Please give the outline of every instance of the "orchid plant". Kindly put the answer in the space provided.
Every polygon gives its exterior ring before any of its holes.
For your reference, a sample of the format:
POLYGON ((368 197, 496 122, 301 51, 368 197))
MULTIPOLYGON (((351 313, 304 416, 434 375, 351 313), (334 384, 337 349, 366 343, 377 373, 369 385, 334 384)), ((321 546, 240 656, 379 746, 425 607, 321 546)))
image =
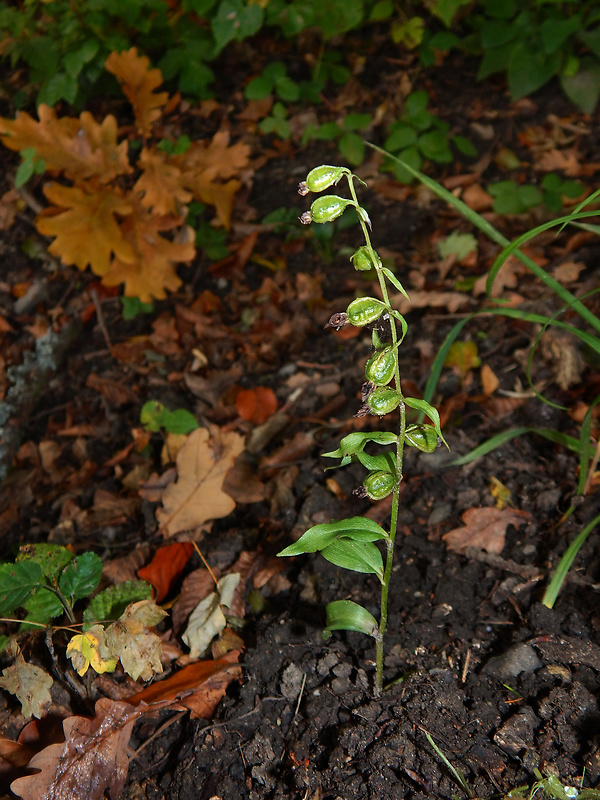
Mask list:
POLYGON ((392 494, 390 521, 387 529, 369 518, 358 516, 311 527, 297 542, 284 549, 278 556, 290 556, 318 552, 336 566, 376 576, 381 586, 379 621, 364 607, 349 599, 336 600, 327 605, 324 638, 328 638, 333 630, 349 630, 361 632, 374 638, 376 646, 375 690, 378 694, 383 687, 384 640, 388 619, 388 601, 398 523, 400 485, 403 478, 404 450, 408 446, 431 454, 443 439, 438 411, 425 400, 405 396, 402 391, 398 357, 398 349, 407 332, 407 322, 390 301, 390 286, 408 298, 407 293, 392 271, 386 267, 372 245, 370 235, 372 228, 367 211, 358 203, 355 182, 365 183, 345 167, 322 165, 313 169, 299 187, 299 194, 320 193, 346 180, 350 198, 327 194, 317 197, 300 219, 303 224, 332 222, 350 208, 355 209, 365 241, 350 258, 354 269, 363 272, 372 271, 378 282, 381 299, 370 296, 354 298, 345 311, 333 314, 327 326, 338 330, 347 324, 370 330, 373 352, 365 366, 366 381, 362 388, 363 404, 356 416, 374 415, 380 417, 394 413, 397 421, 394 431, 354 432, 342 438, 337 449, 322 455, 327 458, 339 459, 338 468, 358 461, 367 471, 367 476, 354 493, 378 502, 392 494), (407 423, 407 408, 413 409, 428 417, 431 423, 407 423), (383 543, 383 555, 376 542, 383 543))

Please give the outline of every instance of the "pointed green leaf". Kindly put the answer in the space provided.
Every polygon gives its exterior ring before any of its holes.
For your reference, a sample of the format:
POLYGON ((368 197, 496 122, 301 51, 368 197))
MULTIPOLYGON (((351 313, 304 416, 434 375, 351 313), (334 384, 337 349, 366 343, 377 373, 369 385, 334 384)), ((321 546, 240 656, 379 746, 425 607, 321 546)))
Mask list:
POLYGON ((363 452, 356 455, 357 460, 369 471, 378 471, 380 470, 390 472, 396 475, 396 464, 395 453, 389 452, 384 453, 374 456, 363 452))
POLYGON ((86 552, 76 558, 65 570, 61 576, 59 583, 59 587, 64 596, 68 598, 72 604, 78 599, 89 596, 97 586, 100 580, 102 572, 102 561, 95 553, 86 552))
POLYGON ((356 541, 344 538, 334 542, 321 551, 324 558, 337 566, 357 572, 375 574, 383 584, 383 561, 381 553, 375 545, 370 542, 356 541))
POLYGON ((326 619, 327 625, 323 632, 323 638, 329 638, 331 630, 348 630, 360 632, 370 636, 376 639, 380 638, 377 621, 365 608, 352 601, 346 600, 330 602, 326 608, 326 619))
POLYGON ((39 564, 31 561, 0 565, 0 615, 5 616, 22 606, 29 595, 42 581, 42 570, 39 564))
POLYGON ((410 297, 400 282, 391 270, 383 266, 383 272, 395 288, 404 295, 405 298, 410 301, 410 297))
POLYGON ((343 438, 340 442, 340 446, 337 450, 322 454, 324 457, 341 458, 361 452, 366 444, 371 441, 381 445, 394 444, 397 442, 397 435, 390 432, 377 432, 375 433, 352 433, 343 438))
POLYGON ((423 412, 430 418, 434 426, 436 432, 449 450, 448 445, 441 432, 440 423, 440 419, 438 411, 431 404, 424 400, 415 398, 404 398, 406 405, 412 408, 423 412))
POLYGON ((388 538, 388 534, 375 521, 362 517, 355 517, 334 523, 321 524, 314 526, 304 533, 302 537, 295 543, 287 547, 277 555, 286 557, 321 551, 339 538, 353 539, 357 541, 374 541, 379 539, 388 538))

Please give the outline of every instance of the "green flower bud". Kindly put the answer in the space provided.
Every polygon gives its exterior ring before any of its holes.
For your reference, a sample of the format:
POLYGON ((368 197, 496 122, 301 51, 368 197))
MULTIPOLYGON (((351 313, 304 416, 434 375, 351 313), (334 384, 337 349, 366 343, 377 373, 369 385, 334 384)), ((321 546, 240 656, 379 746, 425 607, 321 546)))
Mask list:
POLYGON ((387 346, 386 342, 382 340, 377 329, 378 328, 373 328, 372 333, 372 345, 375 350, 381 350, 387 346))
POLYGON ((367 247, 363 245, 351 256, 351 260, 355 269, 358 271, 367 271, 371 270, 377 266, 381 266, 381 262, 376 253, 375 255, 377 260, 376 264, 373 261, 371 255, 367 247))
POLYGON ((326 195, 316 199, 311 205, 310 210, 312 221, 319 223, 323 223, 330 222, 341 216, 348 205, 352 205, 352 201, 335 195, 326 195))
POLYGON ((399 393, 395 390, 382 387, 378 387, 367 397, 366 404, 370 412, 375 415, 382 416, 387 414, 394 410, 399 404, 401 399, 399 393))
POLYGON ((435 451, 439 443, 438 435, 433 426, 429 425, 412 425, 407 428, 405 434, 405 441, 408 445, 418 448, 421 452, 430 453, 435 451))
POLYGON ((357 327, 361 327, 376 321, 381 316, 385 309, 384 303, 372 297, 361 297, 354 300, 350 303, 346 311, 349 322, 357 327))
POLYGON ((396 479, 394 475, 388 472, 382 471, 378 471, 369 474, 363 484, 366 496, 373 500, 380 500, 385 498, 394 490, 396 483, 396 479))
POLYGON ((309 172, 305 182, 308 191, 318 193, 323 191, 333 185, 337 184, 344 174, 349 172, 347 168, 338 167, 327 165, 322 165, 313 169, 309 172))
POLYGON ((396 362, 396 351, 392 346, 388 346, 384 349, 377 352, 367 361, 365 368, 365 375, 368 380, 376 386, 384 386, 388 384, 394 375, 396 362))

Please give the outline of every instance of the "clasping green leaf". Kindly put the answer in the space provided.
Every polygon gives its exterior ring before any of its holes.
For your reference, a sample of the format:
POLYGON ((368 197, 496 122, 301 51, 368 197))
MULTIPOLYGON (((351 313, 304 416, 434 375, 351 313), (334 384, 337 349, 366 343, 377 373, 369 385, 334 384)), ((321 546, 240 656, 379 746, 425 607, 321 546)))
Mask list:
POLYGON ((323 631, 323 638, 328 639, 332 630, 348 630, 360 632, 373 637, 377 640, 380 639, 377 621, 370 612, 355 602, 347 600, 342 600, 329 603, 326 608, 326 619, 327 623, 326 627, 323 631))

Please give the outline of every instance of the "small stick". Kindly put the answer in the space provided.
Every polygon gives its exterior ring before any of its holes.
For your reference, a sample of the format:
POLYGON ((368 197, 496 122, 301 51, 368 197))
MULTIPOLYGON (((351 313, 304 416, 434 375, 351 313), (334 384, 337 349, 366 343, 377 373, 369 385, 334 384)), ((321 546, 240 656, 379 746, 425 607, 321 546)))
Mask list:
POLYGON ((112 345, 107 328, 106 327, 97 291, 94 289, 89 292, 95 308, 98 324, 101 331, 107 347, 110 353, 112 353, 112 345))

